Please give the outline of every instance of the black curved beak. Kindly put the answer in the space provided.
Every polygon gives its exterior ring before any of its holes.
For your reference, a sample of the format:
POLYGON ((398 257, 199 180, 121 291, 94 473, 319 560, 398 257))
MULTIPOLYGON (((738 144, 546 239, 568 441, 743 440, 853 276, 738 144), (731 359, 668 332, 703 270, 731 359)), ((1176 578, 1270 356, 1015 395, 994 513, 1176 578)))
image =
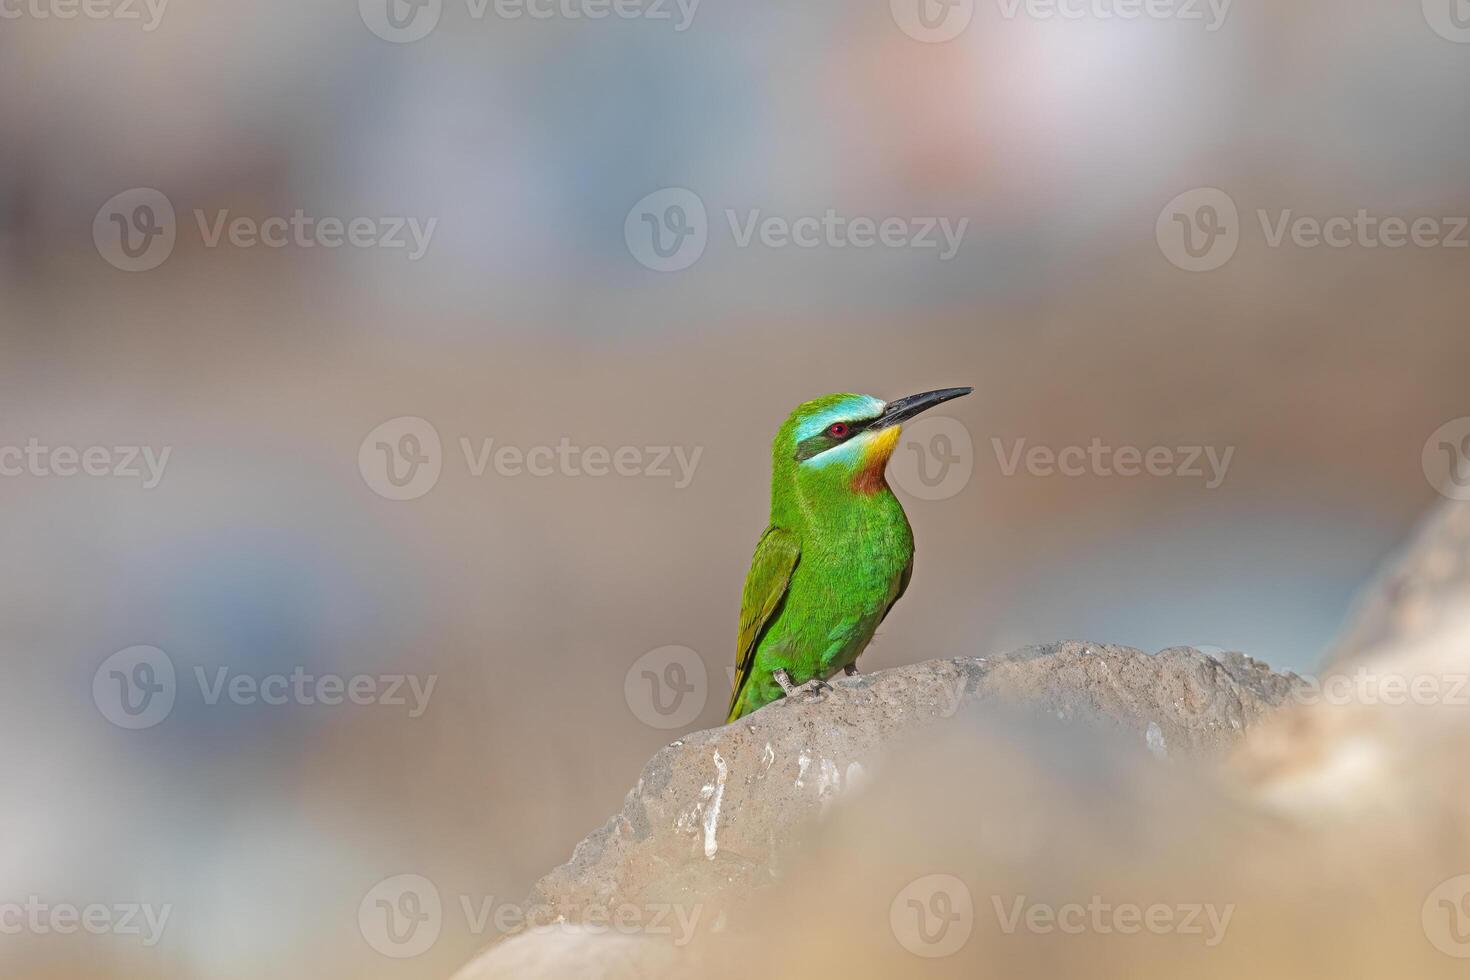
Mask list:
POLYGON ((969 394, 973 391, 973 387, 956 387, 926 392, 901 398, 888 403, 883 413, 870 428, 877 430, 900 424, 941 403, 969 394))

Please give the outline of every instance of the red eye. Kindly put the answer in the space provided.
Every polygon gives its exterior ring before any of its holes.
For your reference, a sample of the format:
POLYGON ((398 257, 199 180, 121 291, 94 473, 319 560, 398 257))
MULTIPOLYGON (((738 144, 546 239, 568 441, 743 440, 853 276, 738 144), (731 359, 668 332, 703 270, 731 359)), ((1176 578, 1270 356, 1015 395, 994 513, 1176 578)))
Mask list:
POLYGON ((849 433, 849 426, 845 423, 841 422, 837 422, 828 427, 827 434, 834 438, 845 438, 849 433))

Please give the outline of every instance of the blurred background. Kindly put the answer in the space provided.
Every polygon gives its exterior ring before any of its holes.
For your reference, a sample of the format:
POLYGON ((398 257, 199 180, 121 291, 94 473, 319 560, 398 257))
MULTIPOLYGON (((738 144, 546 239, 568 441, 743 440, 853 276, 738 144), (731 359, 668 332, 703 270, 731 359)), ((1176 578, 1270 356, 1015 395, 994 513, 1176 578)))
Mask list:
POLYGON ((919 549, 913 583, 862 662, 865 670, 1062 639, 1239 649, 1281 668, 1308 671, 1339 629, 1356 589, 1433 500, 1437 430, 1469 414, 1469 234, 1452 217, 1470 215, 1470 51, 1461 1, 1180 5, 1128 20, 1100 0, 1049 18, 1039 3, 660 3, 532 2, 333 0, 321 4, 2 0, 0 15, 0 534, 5 551, 0 735, 10 747, 0 797, 0 904, 171 908, 159 935, 27 927, 0 913, 0 973, 27 978, 423 977, 445 975, 496 934, 465 911, 514 901, 616 808, 651 752, 682 733, 722 722, 741 585, 767 512, 770 438, 796 403, 833 390, 893 397, 950 385, 976 386, 928 430, 914 427, 894 463, 919 549), (438 939, 412 960, 383 955, 368 936, 374 886, 404 873, 432 880, 444 902, 438 939), (1441 241, 1390 247, 1356 228, 1340 248, 1277 227, 1363 212, 1376 220, 1435 218, 1441 241), (1075 476, 1013 454, 1093 445, 1170 451, 1158 474, 1089 464, 1075 476), (250 685, 301 674, 337 679, 337 705, 291 690, 272 705, 250 685), (812 248, 785 240, 779 227, 831 215, 812 248), (860 248, 853 218, 898 222, 884 243, 860 248), (1229 465, 1212 480, 1206 448, 1229 465))

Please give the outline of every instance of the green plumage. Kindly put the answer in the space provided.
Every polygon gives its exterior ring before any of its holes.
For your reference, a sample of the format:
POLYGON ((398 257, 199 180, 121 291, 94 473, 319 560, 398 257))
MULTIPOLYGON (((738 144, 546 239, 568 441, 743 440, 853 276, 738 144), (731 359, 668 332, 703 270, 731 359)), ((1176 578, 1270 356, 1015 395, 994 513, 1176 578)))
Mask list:
POLYGON ((729 712, 731 722, 783 696, 773 672, 784 669, 795 685, 829 677, 856 661, 893 605, 907 587, 912 570, 914 539, 903 509, 883 478, 883 470, 900 437, 891 407, 870 396, 843 394, 826 396, 801 405, 782 426, 774 442, 770 525, 760 539, 744 589, 737 652, 737 671, 729 712))

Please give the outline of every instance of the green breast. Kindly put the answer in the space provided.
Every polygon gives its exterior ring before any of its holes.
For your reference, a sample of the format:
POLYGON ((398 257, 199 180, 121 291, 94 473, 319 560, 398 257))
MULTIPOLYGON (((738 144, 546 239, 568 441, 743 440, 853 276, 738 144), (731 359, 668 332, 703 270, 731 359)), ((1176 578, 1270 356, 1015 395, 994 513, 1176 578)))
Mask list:
POLYGON ((913 555, 913 536, 899 502, 886 490, 861 500, 853 507, 818 526, 802 529, 801 555, 783 606, 758 646, 756 657, 756 677, 784 667, 796 683, 832 675, 859 657, 897 596, 913 555))

